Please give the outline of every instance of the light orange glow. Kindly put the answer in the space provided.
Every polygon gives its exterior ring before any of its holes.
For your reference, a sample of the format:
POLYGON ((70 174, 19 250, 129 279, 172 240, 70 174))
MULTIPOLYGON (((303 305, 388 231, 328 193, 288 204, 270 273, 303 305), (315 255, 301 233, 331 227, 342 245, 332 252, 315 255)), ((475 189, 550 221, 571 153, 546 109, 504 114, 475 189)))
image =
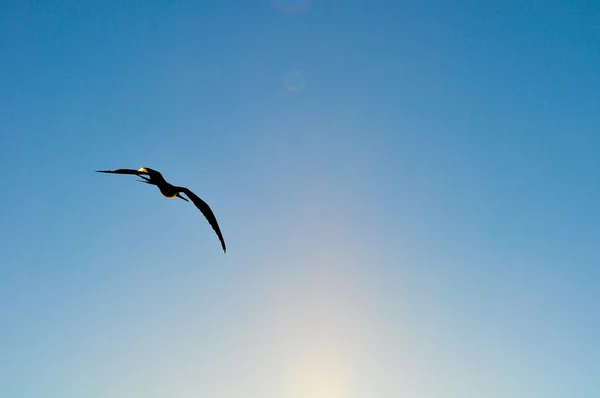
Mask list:
POLYGON ((348 385, 346 373, 342 362, 339 357, 330 352, 320 350, 320 351, 301 360, 291 369, 291 376, 288 380, 288 384, 285 391, 289 393, 290 398, 344 398, 348 396, 347 386, 348 385))

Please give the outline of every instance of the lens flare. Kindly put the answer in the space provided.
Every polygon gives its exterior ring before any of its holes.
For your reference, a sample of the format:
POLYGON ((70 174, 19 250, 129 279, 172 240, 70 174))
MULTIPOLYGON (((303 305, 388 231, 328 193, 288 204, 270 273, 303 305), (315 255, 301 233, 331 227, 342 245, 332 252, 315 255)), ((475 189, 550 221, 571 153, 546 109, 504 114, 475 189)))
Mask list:
POLYGON ((311 0, 273 0, 275 7, 281 12, 285 14, 295 14, 303 12, 308 9, 311 3, 311 0))
POLYGON ((288 91, 295 92, 299 92, 304 90, 306 85, 306 80, 304 75, 301 71, 297 70, 292 70, 286 74, 285 79, 285 86, 288 91))

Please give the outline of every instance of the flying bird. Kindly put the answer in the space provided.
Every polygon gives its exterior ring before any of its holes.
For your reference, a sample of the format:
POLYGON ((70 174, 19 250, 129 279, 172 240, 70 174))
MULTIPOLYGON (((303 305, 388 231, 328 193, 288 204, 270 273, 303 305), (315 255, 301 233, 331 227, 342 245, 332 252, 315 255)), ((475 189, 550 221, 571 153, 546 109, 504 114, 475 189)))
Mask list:
POLYGON ((143 167, 137 170, 129 169, 105 170, 97 170, 97 172, 106 173, 135 175, 143 179, 138 181, 157 186, 161 193, 166 197, 171 199, 175 198, 179 198, 187 202, 189 200, 180 194, 185 194, 204 215, 216 233, 221 243, 222 248, 226 253, 226 246, 216 218, 208 204, 201 199, 186 187, 174 186, 166 181, 160 172, 146 167, 143 167))

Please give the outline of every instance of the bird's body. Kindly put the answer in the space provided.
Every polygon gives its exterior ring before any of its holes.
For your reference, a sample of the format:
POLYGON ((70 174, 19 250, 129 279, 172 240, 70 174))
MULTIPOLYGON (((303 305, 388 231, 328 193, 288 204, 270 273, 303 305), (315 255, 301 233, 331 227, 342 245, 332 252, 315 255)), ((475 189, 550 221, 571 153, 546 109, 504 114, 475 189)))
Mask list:
POLYGON ((215 216, 208 204, 197 196, 187 188, 173 185, 166 181, 160 172, 146 167, 143 167, 137 170, 129 169, 105 170, 98 170, 97 172, 117 174, 124 174, 135 175, 142 178, 141 182, 157 186, 163 196, 170 199, 179 198, 183 200, 188 201, 185 197, 181 196, 181 193, 185 194, 204 215, 216 233, 221 243, 224 252, 226 252, 226 245, 215 216))
POLYGON ((159 187, 160 192, 167 198, 172 199, 176 198, 177 196, 177 192, 175 192, 172 190, 168 188, 161 188, 159 187))

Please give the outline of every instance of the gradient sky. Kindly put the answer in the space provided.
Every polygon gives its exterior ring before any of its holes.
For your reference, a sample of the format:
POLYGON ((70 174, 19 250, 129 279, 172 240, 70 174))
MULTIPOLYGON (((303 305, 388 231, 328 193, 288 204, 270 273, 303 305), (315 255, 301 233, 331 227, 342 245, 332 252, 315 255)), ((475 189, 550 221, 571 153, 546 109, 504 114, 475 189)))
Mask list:
POLYGON ((5 0, 0 7, 0 165, 3 171, 0 221, 0 398, 564 398, 600 397, 600 8, 595 1, 431 1, 329 0, 139 1, 125 0, 45 1, 5 0), (188 186, 213 207, 229 248, 225 256, 211 228, 191 204, 163 198, 153 187, 136 183, 134 177, 97 174, 93 170, 146 166, 159 170, 173 183, 188 186))

